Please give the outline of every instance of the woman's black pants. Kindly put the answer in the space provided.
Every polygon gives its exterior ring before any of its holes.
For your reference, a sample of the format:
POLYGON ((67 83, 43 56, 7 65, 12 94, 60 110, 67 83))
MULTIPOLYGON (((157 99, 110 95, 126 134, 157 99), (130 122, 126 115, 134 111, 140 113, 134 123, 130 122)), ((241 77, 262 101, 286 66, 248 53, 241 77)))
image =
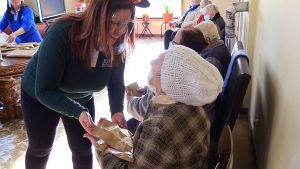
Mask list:
MULTIPOLYGON (((38 101, 27 94, 23 91, 21 91, 21 103, 23 112, 24 120, 27 131, 29 145, 26 153, 25 162, 26 169, 45 169, 48 159, 50 153, 52 149, 56 134, 58 123, 61 118, 65 129, 67 137, 68 143, 72 153, 73 169, 92 169, 93 163, 91 144, 89 140, 85 138, 83 138, 83 134, 86 133, 77 119, 64 116, 59 113, 52 110, 46 107, 38 101)), ((84 107, 88 108, 93 120, 95 115, 94 100, 92 98, 89 102, 84 105, 84 107)))
POLYGON ((174 31, 170 29, 169 29, 165 31, 164 38, 164 48, 166 51, 169 47, 170 42, 173 40, 177 32, 178 31, 174 31))

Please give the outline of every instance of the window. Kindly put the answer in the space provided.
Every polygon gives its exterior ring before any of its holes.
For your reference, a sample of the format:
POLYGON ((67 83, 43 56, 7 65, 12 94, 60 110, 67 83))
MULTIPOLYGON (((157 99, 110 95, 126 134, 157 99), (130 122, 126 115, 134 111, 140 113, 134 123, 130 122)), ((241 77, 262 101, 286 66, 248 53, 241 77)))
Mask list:
POLYGON ((1 19, 5 12, 7 8, 7 1, 5 0, 1 0, 0 7, 0 19, 1 19))
POLYGON ((162 18, 164 12, 164 10, 165 12, 163 3, 165 2, 169 5, 171 13, 172 11, 173 13, 173 17, 179 17, 183 14, 181 14, 182 4, 182 0, 164 0, 166 1, 160 0, 148 0, 150 3, 150 7, 146 8, 141 8, 137 7, 136 10, 136 17, 141 18, 144 13, 147 13, 150 17, 151 18, 162 18))

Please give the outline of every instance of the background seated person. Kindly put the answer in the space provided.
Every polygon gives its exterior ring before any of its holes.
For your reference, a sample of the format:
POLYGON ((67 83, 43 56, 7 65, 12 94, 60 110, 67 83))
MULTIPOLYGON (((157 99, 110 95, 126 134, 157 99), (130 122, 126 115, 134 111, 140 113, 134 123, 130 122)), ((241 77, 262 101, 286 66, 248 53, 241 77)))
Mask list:
MULTIPOLYGON (((150 101, 155 94, 155 93, 148 89, 148 87, 144 87, 139 89, 139 92, 143 94, 142 96, 138 97, 132 95, 132 93, 126 93, 127 105, 127 112, 131 114, 134 118, 128 120, 128 129, 133 133, 134 133, 140 121, 143 121, 144 118, 147 110, 150 104, 150 101)), ((207 47, 207 43, 201 31, 196 28, 192 27, 186 27, 181 29, 180 29, 173 40, 170 45, 182 45, 188 47, 193 50, 200 54, 203 50, 203 49, 207 47)), ((214 114, 212 106, 207 106, 207 104, 204 108, 211 120, 211 115, 214 114)))
POLYGON ((217 5, 213 4, 210 4, 205 7, 203 11, 204 19, 206 20, 210 20, 217 26, 219 33, 220 36, 223 41, 225 40, 225 22, 221 15, 220 14, 217 5))
MULTIPOLYGON (((222 40, 220 40, 218 30, 216 26, 213 22, 208 20, 209 21, 204 21, 196 26, 199 30, 200 29, 209 45, 201 52, 201 56, 216 67, 222 75, 223 79, 225 79, 228 67, 230 63, 231 56, 227 48, 222 40)), ((217 155, 217 145, 213 139, 211 142, 208 162, 209 164, 209 169, 213 166, 215 166, 215 162, 217 155)), ((215 119, 216 114, 219 107, 218 98, 214 103, 213 107, 214 109, 213 119, 215 119)), ((211 128, 212 126, 211 134, 213 134, 213 128, 215 124, 213 120, 212 123, 211 128)))
POLYGON ((7 41, 7 43, 10 43, 14 41, 17 43, 36 42, 41 42, 42 40, 40 33, 38 31, 34 21, 34 15, 32 11, 28 6, 24 5, 24 4, 23 0, 9 0, 9 1, 6 12, 5 12, 3 17, 0 23, 0 32, 2 32, 9 26, 12 31, 12 33, 8 36, 7 41))
POLYGON ((164 36, 164 49, 168 49, 169 45, 169 44, 172 40, 174 38, 175 34, 172 33, 176 32, 179 28, 183 28, 191 25, 196 24, 197 19, 199 18, 200 12, 200 0, 191 0, 192 2, 192 4, 189 9, 185 12, 183 16, 176 20, 177 21, 170 22, 170 29, 166 30, 164 36))
POLYGON ((201 13, 197 21, 197 25, 198 24, 205 20, 204 17, 204 8, 208 5, 213 3, 209 0, 201 0, 200 5, 200 13, 201 13))
MULTIPOLYGON (((198 54, 193 50, 183 46, 177 45, 173 45, 167 52, 162 54, 156 59, 151 62, 151 66, 149 82, 150 87, 155 93, 155 97, 152 98, 150 107, 146 114, 144 121, 140 124, 134 136, 133 143, 133 154, 134 162, 131 163, 120 159, 110 153, 103 155, 101 152, 97 151, 103 169, 110 168, 129 168, 152 169, 157 168, 161 169, 178 168, 182 169, 192 168, 207 169, 207 158, 209 145, 210 129, 210 121, 202 107, 204 105, 210 103, 215 100, 222 88, 223 83, 221 75, 215 67, 206 61, 198 54)), ((95 144, 97 139, 90 134, 83 135, 87 137, 95 144)))
POLYGON ((203 34, 206 40, 209 45, 201 52, 201 56, 209 62, 218 68, 222 75, 223 79, 225 78, 230 61, 231 57, 231 56, 227 48, 224 43, 220 38, 217 27, 216 26, 212 21, 204 21, 197 25, 196 28, 198 28, 203 34))

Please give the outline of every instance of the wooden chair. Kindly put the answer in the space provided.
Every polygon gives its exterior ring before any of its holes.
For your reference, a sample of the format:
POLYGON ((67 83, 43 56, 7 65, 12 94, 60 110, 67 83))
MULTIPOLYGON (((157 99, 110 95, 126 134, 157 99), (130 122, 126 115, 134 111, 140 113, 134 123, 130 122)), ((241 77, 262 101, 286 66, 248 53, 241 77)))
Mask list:
POLYGON ((229 125, 225 125, 225 126, 222 131, 219 141, 218 146, 218 161, 216 166, 215 169, 232 169, 233 165, 233 157, 234 159, 233 152, 233 137, 229 125))

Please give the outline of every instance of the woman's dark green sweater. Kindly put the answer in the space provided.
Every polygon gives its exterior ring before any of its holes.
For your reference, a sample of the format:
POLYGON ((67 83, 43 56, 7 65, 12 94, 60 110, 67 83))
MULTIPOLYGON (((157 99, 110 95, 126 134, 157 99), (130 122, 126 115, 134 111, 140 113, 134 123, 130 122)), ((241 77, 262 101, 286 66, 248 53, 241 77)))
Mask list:
POLYGON ((41 103, 47 107, 66 116, 78 118, 81 112, 87 109, 82 106, 86 103, 93 97, 93 93, 101 90, 107 87, 109 98, 110 108, 112 115, 117 112, 123 112, 124 88, 124 72, 125 64, 123 63, 116 67, 113 67, 108 63, 104 54, 100 52, 96 65, 92 70, 87 70, 81 60, 77 57, 71 56, 68 33, 72 23, 71 21, 62 21, 49 28, 39 49, 36 54, 32 58, 23 74, 22 79, 21 88, 32 97, 37 99, 41 103))

